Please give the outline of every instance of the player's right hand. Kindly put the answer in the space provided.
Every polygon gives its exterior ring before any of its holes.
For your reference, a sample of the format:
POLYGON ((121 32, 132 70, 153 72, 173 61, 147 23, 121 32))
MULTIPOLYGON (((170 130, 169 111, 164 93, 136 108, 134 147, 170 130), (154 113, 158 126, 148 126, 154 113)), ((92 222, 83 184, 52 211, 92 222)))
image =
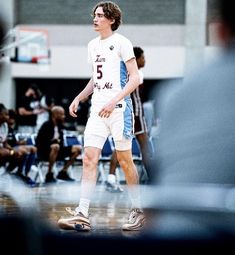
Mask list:
POLYGON ((80 101, 75 98, 69 107, 69 112, 72 117, 77 117, 77 111, 79 103, 79 102, 80 101))

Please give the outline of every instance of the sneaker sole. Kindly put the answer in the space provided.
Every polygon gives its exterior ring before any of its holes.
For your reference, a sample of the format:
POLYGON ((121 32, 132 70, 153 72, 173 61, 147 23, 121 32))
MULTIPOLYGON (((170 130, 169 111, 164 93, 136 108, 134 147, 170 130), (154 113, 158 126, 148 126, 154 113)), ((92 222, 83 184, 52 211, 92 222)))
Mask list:
POLYGON ((125 231, 138 231, 142 229, 145 224, 146 220, 147 219, 143 218, 139 220, 138 224, 134 226, 130 226, 122 227, 122 230, 125 231))
POLYGON ((64 230, 72 230, 83 231, 87 231, 91 230, 91 227, 89 223, 85 221, 81 220, 77 219, 79 220, 71 220, 71 222, 70 222, 66 219, 60 219, 58 222, 59 229, 60 228, 64 230))

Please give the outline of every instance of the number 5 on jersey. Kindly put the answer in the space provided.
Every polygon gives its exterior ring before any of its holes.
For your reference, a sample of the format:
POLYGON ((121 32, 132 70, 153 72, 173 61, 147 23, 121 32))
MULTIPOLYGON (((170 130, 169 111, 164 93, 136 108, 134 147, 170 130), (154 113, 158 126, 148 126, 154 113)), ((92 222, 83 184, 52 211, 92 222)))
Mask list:
POLYGON ((102 65, 97 65, 97 79, 101 79, 103 76, 102 69, 102 65))

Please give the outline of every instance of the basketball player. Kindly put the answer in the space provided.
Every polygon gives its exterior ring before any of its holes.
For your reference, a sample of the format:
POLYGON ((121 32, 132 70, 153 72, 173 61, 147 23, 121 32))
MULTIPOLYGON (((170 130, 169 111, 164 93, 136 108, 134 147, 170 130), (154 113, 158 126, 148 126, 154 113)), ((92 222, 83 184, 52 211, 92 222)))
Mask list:
POLYGON ((77 117, 76 113, 78 108, 79 102, 93 93, 91 101, 91 113, 86 126, 84 134, 84 146, 83 169, 81 188, 81 195, 79 205, 75 210, 70 209, 68 210, 73 216, 69 218, 63 218, 58 221, 59 227, 63 229, 75 229, 79 231, 89 231, 91 227, 88 215, 90 200, 96 184, 97 174, 97 164, 104 144, 108 136, 112 135, 114 140, 117 153, 117 159, 125 174, 125 177, 129 188, 132 205, 128 222, 122 226, 122 230, 140 230, 143 226, 145 221, 145 217, 141 208, 139 195, 135 188, 138 184, 138 175, 136 167, 133 162, 131 149, 133 134, 133 112, 130 95, 131 92, 136 89, 139 84, 139 77, 138 70, 131 42, 123 36, 115 32, 118 28, 121 22, 121 10, 115 3, 109 1, 98 3, 93 10, 93 23, 94 29, 100 36, 90 41, 88 45, 88 62, 92 63, 93 73, 92 77, 82 92, 75 97, 69 108, 71 116, 77 117))
MULTIPOLYGON (((140 84, 131 94, 132 101, 133 105, 135 120, 135 124, 134 129, 136 137, 140 146, 142 156, 144 165, 148 175, 148 182, 150 183, 152 180, 151 155, 151 145, 150 145, 148 133, 146 121, 144 116, 143 101, 142 96, 143 98, 143 88, 144 78, 143 73, 141 69, 145 66, 145 58, 143 49, 140 47, 134 47, 134 53, 136 58, 140 79, 140 84)), ((106 190, 113 192, 123 192, 122 188, 118 185, 115 173, 118 163, 117 159, 116 152, 114 151, 111 158, 110 167, 108 178, 106 182, 106 190)))

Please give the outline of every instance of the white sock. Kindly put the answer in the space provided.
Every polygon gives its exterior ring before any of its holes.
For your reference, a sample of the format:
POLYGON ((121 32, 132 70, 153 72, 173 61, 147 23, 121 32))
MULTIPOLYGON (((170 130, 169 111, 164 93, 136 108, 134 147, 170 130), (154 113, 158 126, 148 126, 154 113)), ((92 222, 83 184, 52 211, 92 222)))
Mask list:
POLYGON ((113 174, 109 174, 108 177, 108 182, 112 184, 115 184, 116 182, 116 176, 113 174))
POLYGON ((81 198, 79 204, 79 206, 75 208, 76 213, 77 212, 81 212, 85 217, 88 217, 88 213, 89 209, 90 200, 85 198, 81 198))
POLYGON ((137 208, 142 210, 141 206, 141 202, 139 198, 131 198, 132 208, 137 208))
POLYGON ((142 208, 141 204, 141 200, 139 186, 137 185, 135 186, 128 186, 128 190, 130 199, 131 200, 132 208, 136 208, 140 209, 142 208))

